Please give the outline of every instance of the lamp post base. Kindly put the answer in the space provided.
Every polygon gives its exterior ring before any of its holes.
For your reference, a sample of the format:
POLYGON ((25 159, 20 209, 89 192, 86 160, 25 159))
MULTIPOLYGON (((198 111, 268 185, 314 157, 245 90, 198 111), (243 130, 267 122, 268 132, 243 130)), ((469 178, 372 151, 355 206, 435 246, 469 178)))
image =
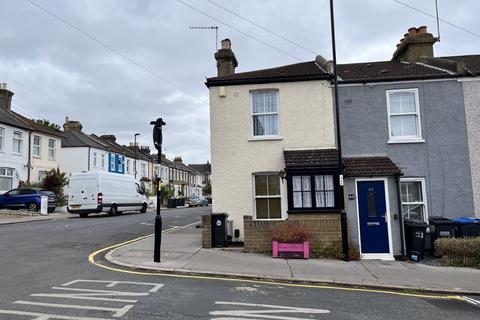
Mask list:
POLYGON ((161 250, 161 246, 162 226, 162 219, 160 215, 156 215, 155 220, 155 229, 154 250, 154 262, 160 263, 161 250))

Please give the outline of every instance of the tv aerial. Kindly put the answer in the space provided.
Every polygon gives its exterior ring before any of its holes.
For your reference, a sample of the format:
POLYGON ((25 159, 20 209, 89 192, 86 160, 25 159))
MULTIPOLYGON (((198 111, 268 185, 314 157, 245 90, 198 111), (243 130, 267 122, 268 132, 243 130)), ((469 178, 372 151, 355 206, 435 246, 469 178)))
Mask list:
POLYGON ((215 40, 216 46, 215 44, 216 50, 217 52, 218 50, 218 26, 189 26, 189 29, 204 30, 215 30, 215 40))

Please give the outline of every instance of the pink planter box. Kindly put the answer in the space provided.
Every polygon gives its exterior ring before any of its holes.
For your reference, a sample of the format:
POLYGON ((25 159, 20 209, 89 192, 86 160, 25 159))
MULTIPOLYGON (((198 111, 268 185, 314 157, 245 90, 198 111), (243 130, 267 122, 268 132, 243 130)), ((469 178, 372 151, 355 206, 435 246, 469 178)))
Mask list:
POLYGON ((296 257, 300 253, 304 259, 309 259, 309 242, 307 241, 300 243, 284 243, 276 241, 273 241, 272 246, 272 252, 274 258, 281 257, 296 257))

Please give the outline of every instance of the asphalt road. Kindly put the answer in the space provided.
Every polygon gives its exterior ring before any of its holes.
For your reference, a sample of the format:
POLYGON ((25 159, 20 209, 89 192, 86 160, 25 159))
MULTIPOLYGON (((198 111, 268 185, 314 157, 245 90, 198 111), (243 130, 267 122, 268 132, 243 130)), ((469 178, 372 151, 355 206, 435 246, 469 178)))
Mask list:
MULTIPOLYGON (((291 320, 302 319, 480 319, 480 308, 462 301, 418 296, 404 296, 386 293, 270 284, 225 280, 155 275, 144 275, 136 271, 121 272, 103 269, 88 263, 87 256, 94 251, 121 242, 152 233, 154 214, 128 214, 116 217, 95 217, 6 225, 0 225, 0 319, 33 319, 40 320, 57 319, 74 320, 117 319, 214 319, 218 320, 275 319, 291 320)), ((201 215, 209 212, 209 208, 193 208, 164 211, 164 229, 199 221, 201 215)))

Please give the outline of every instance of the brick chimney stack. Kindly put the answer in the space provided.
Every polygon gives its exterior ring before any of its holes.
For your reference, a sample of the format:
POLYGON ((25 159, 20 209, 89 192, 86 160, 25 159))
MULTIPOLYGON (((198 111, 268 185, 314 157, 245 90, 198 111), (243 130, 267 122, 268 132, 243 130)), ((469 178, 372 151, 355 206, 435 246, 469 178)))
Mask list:
POLYGON ((64 131, 72 130, 75 131, 81 132, 83 127, 81 123, 78 121, 69 120, 69 119, 67 116, 65 119, 65 124, 64 122, 63 127, 64 131))
POLYGON ((174 160, 175 163, 182 163, 183 161, 182 157, 178 156, 179 157, 175 157, 174 160))
POLYGON ((235 73, 235 69, 238 65, 238 62, 231 48, 231 42, 228 38, 221 41, 221 48, 216 52, 214 56, 217 62, 217 76, 221 77, 224 76, 232 75, 235 73))
POLYGON ((1 83, 0 86, 0 108, 6 109, 7 110, 11 110, 11 104, 12 98, 14 94, 13 92, 7 89, 7 84, 5 83, 1 83))
POLYGON ((100 138, 104 140, 112 143, 116 143, 116 136, 114 135, 101 135, 100 138))
POLYGON ((416 62, 421 60, 421 58, 434 58, 433 49, 433 44, 439 40, 431 34, 427 32, 427 26, 422 26, 418 28, 413 27, 409 28, 408 31, 396 46, 396 50, 393 55, 392 61, 401 61, 416 62))

